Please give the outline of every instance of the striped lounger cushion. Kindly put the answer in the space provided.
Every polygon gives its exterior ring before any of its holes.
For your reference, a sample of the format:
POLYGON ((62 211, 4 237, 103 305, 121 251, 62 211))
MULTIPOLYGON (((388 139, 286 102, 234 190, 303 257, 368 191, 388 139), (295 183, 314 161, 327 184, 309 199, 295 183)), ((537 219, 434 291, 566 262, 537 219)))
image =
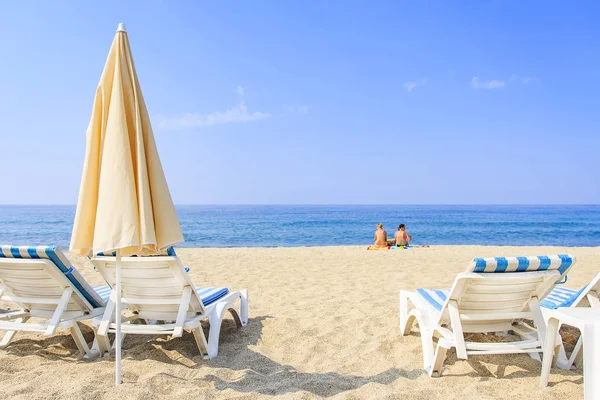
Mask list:
POLYGON ((73 285, 90 304, 95 308, 104 306, 103 300, 93 289, 70 263, 64 254, 55 246, 40 246, 36 247, 28 246, 0 246, 0 258, 33 259, 46 259, 52 261, 56 266, 69 280, 73 285))
POLYGON ((420 289, 422 288, 416 290, 429 304, 433 306, 436 310, 441 311, 443 306, 445 303, 450 291, 449 290, 427 289, 420 289))
POLYGON ((560 255, 544 256, 512 257, 474 258, 469 265, 467 272, 486 273, 521 272, 531 271, 558 270, 562 275, 571 267, 575 259, 571 255, 565 254, 558 254, 560 255))
MULTIPOLYGON (((469 265, 467 272, 484 273, 512 273, 551 270, 558 270, 562 275, 571 267, 575 259, 571 255, 565 254, 545 256, 511 257, 474 258, 469 265)), ((449 294, 449 290, 417 289, 416 292, 422 296, 429 304, 440 312, 449 294)))
MULTIPOLYGON (((207 306, 215 302, 225 296, 229 293, 229 288, 214 288, 210 287, 208 288, 196 288, 196 292, 197 291, 204 305, 207 306)), ((108 286, 98 286, 93 288, 102 298, 106 303, 108 300, 112 289, 108 286)))
POLYGON ((585 287, 579 290, 579 291, 571 289, 560 287, 556 287, 540 302, 540 306, 550 309, 556 309, 560 307, 570 307, 583 291, 585 287))

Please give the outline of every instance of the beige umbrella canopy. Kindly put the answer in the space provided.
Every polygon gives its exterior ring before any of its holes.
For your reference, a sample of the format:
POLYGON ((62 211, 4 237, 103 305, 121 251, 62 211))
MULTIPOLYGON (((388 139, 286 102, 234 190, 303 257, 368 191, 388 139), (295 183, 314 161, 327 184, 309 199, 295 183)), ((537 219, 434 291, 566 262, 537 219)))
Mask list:
POLYGON ((136 73, 127 34, 124 25, 120 24, 113 42, 97 89, 91 118, 87 131, 87 145, 82 178, 70 249, 77 254, 86 255, 119 250, 122 256, 156 254, 170 246, 183 241, 183 237, 158 154, 148 114, 136 73))
POLYGON ((183 236, 166 181, 154 139, 150 122, 134 66, 127 34, 123 24, 119 24, 97 89, 91 118, 87 131, 86 153, 81 184, 70 249, 79 255, 94 255, 101 252, 116 252, 116 283, 113 289, 116 299, 115 303, 116 383, 121 383, 120 303, 121 256, 158 254, 167 247, 183 241, 183 236))

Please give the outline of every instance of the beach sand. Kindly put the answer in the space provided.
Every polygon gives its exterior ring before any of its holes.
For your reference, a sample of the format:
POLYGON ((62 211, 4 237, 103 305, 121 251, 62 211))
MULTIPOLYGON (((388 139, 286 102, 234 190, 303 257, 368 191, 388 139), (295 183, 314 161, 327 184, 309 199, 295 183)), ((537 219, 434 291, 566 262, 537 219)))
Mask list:
MULTIPOLYGON (((238 330, 230 316, 224 321, 220 341, 220 353, 215 360, 202 360, 190 333, 173 340, 158 336, 128 336, 123 343, 124 384, 114 386, 114 359, 109 357, 90 361, 79 359, 76 346, 66 330, 51 339, 37 334, 20 333, 8 348, 0 351, 0 396, 7 398, 32 398, 141 399, 166 398, 251 399, 268 397, 302 399, 329 397, 340 399, 511 399, 525 397, 529 399, 583 399, 582 370, 552 370, 548 389, 539 389, 540 364, 526 355, 472 357, 468 360, 457 360, 454 350, 449 351, 443 378, 429 378, 423 371, 420 336, 416 327, 408 337, 399 336, 398 295, 400 290, 421 287, 447 288, 458 273, 463 272, 472 257, 507 256, 570 253, 579 259, 569 276, 568 287, 579 288, 600 271, 600 248, 455 246, 436 246, 398 251, 365 251, 366 246, 342 246, 337 247, 286 248, 178 249, 178 255, 191 270, 190 274, 197 285, 209 286, 226 285, 232 290, 248 288, 250 296, 250 318, 248 326, 238 330)), ((99 285, 104 283, 85 258, 68 256, 90 283, 99 285)), ((89 342, 93 339, 92 329, 85 329, 89 342)))

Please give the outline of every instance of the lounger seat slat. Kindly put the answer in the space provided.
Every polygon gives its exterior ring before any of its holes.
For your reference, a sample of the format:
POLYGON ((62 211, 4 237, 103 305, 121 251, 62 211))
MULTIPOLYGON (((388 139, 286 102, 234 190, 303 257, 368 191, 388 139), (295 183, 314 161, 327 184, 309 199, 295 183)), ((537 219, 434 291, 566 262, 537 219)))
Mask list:
POLYGON ((130 293, 142 296, 146 295, 147 296, 172 296, 181 295, 181 285, 176 285, 176 286, 172 284, 163 286, 158 285, 158 282, 153 282, 152 286, 140 286, 136 283, 137 284, 128 285, 127 283, 123 283, 124 286, 127 286, 128 293, 130 293))
POLYGON ((527 291, 512 293, 479 293, 475 294, 471 293, 465 293, 461 298, 461 303, 476 302, 492 302, 490 303, 499 302, 507 302, 512 301, 517 302, 521 304, 529 300, 530 296, 531 290, 527 291))
POLYGON ((532 297, 526 296, 525 298, 514 300, 497 301, 493 301, 483 302, 486 300, 482 299, 481 301, 466 301, 461 298, 459 302, 460 309, 477 310, 490 310, 517 309, 522 309, 526 307, 528 300, 532 297))
MULTIPOLYGON (((484 313, 470 312, 466 310, 461 309, 460 316, 462 321, 483 321, 490 320, 489 313, 484 313)), ((532 312, 507 312, 506 314, 496 313, 493 318, 502 319, 516 319, 520 318, 525 319, 532 318, 532 312)))
POLYGON ((537 348, 533 347, 529 349, 519 349, 507 347, 505 348, 501 348, 486 350, 467 350, 469 355, 504 355, 508 353, 513 354, 524 354, 541 353, 539 346, 537 348))
POLYGON ((525 291, 530 291, 535 289, 539 284, 539 282, 530 282, 518 284, 502 285, 486 285, 482 284, 478 285, 468 285, 464 293, 469 294, 504 294, 521 293, 525 291))

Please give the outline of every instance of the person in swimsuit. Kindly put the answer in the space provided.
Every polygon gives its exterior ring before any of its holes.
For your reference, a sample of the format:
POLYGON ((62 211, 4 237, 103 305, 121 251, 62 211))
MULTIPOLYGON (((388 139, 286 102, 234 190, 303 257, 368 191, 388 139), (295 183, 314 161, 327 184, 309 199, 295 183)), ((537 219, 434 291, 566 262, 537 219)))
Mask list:
POLYGON ((383 228, 383 224, 379 223, 377 225, 377 229, 374 235, 374 245, 378 247, 386 247, 388 246, 387 241, 387 233, 383 228))
POLYGON ((405 228, 405 224, 400 224, 397 231, 394 236, 396 245, 399 246, 408 246, 411 239, 413 238, 406 232, 405 228))

